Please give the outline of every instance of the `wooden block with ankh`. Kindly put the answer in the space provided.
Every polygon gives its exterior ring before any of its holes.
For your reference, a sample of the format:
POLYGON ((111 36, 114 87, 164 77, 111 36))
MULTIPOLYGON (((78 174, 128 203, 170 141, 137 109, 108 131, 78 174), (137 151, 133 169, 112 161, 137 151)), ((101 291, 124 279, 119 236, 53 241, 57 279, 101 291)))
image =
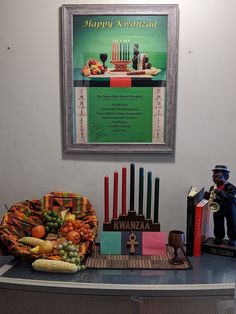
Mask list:
POLYGON ((111 254, 134 255, 166 255, 166 232, 153 232, 131 231, 116 231, 118 232, 110 231, 102 231, 101 235, 100 254, 111 254))
POLYGON ((142 232, 138 231, 123 231, 121 234, 121 254, 130 255, 142 255, 142 232))

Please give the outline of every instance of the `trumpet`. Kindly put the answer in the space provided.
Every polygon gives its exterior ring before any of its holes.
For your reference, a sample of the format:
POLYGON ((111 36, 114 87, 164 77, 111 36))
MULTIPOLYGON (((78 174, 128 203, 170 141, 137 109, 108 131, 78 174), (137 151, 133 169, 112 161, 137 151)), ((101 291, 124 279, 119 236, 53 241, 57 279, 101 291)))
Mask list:
POLYGON ((217 188, 217 186, 215 185, 212 190, 210 194, 209 200, 208 203, 208 208, 211 212, 215 212, 219 211, 220 207, 220 206, 216 201, 215 203, 216 196, 215 191, 217 188))

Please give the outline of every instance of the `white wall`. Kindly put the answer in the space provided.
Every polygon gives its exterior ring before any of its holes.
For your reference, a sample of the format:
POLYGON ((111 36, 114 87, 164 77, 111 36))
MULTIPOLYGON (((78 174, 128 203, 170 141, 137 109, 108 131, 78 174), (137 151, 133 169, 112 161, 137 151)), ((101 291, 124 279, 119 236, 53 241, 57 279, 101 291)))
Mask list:
MULTIPOLYGON (((160 220, 162 230, 168 231, 174 228, 186 230, 186 193, 191 185, 210 187, 211 181, 211 169, 218 163, 226 163, 231 171, 231 182, 236 183, 236 172, 235 155, 236 151, 235 134, 236 105, 235 101, 236 39, 235 33, 236 25, 235 13, 236 9, 236 1, 232 0, 223 1, 215 0, 149 1, 150 4, 167 3, 178 3, 180 14, 178 90, 176 127, 176 156, 156 155, 63 155, 62 150, 62 142, 60 80, 60 58, 59 9, 62 4, 87 3, 88 1, 8 0, 0 0, 0 180, 0 209, 3 214, 5 202, 10 207, 14 202, 27 199, 40 198, 48 192, 60 190, 79 193, 88 197, 98 214, 101 222, 103 218, 103 177, 121 169, 124 164, 129 166, 130 162, 135 162, 137 166, 143 165, 146 170, 151 170, 161 178, 160 197, 160 220)), ((116 3, 116 1, 100 1, 89 1, 91 3, 116 3)), ((143 1, 119 1, 119 3, 146 3, 143 1)))

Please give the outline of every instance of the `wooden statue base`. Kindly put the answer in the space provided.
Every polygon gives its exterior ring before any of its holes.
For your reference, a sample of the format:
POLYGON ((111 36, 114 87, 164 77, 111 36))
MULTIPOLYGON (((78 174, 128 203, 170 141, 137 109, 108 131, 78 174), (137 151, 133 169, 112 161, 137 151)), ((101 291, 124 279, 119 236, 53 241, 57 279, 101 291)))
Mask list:
POLYGON ((215 244, 214 241, 216 239, 209 237, 202 245, 202 252, 203 252, 216 255, 223 256, 231 257, 236 258, 236 246, 229 246, 228 243, 229 242, 228 240, 224 240, 222 244, 215 244))

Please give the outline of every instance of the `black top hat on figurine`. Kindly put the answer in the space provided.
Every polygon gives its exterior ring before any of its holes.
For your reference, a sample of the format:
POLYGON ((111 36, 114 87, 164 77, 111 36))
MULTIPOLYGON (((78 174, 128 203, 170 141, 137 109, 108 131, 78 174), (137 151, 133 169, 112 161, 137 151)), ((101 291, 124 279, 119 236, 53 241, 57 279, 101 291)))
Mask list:
POLYGON ((214 169, 212 169, 212 171, 217 172, 218 171, 220 171, 229 172, 227 173, 231 172, 227 169, 227 166, 223 165, 216 165, 214 169))

